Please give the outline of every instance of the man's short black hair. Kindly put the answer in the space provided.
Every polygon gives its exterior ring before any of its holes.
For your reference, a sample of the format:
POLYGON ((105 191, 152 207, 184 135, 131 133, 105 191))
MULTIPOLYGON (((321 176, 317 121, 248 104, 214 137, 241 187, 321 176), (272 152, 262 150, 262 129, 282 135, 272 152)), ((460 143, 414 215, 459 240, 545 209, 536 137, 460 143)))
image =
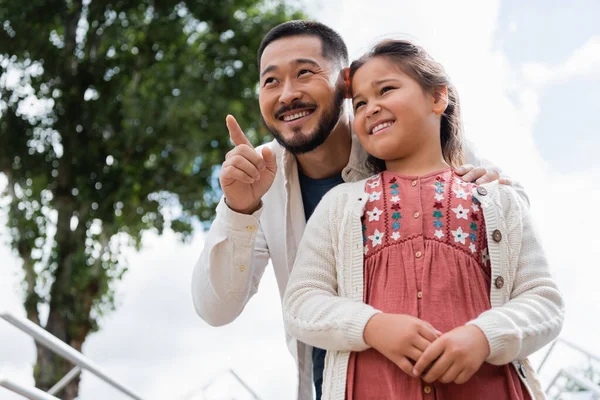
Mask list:
POLYGON ((339 63, 340 68, 348 66, 348 50, 343 40, 339 34, 328 26, 318 22, 302 20, 295 20, 283 23, 271 29, 263 39, 258 50, 258 65, 260 70, 260 61, 265 48, 271 43, 279 39, 296 36, 313 36, 319 38, 322 44, 322 55, 326 58, 334 62, 339 63))

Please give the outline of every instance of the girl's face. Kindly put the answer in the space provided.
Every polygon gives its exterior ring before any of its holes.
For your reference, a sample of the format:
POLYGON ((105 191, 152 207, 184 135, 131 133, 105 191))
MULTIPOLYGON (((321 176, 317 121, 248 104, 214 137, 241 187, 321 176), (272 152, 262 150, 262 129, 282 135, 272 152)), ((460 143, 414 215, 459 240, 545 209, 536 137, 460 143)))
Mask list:
POLYGON ((386 161, 403 159, 415 154, 436 142, 439 150, 440 117, 433 111, 437 111, 435 96, 424 91, 418 82, 405 73, 391 61, 383 57, 375 57, 368 61, 355 72, 352 81, 352 101, 354 113, 354 129, 362 145, 369 154, 386 161))

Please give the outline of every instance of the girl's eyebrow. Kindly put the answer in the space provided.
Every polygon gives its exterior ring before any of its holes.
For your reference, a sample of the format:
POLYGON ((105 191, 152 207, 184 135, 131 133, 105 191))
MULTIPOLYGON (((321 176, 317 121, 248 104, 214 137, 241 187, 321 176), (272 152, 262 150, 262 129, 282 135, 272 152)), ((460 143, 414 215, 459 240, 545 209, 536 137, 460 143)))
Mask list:
MULTIPOLYGON (((376 87, 382 84, 390 82, 396 82, 400 80, 393 78, 384 78, 386 79, 382 79, 372 82, 371 86, 374 87, 376 87)), ((353 103, 356 98, 362 96, 359 94, 356 95, 352 97, 352 99, 353 103)))
POLYGON ((372 84, 373 87, 383 84, 383 83, 392 82, 398 81, 398 79, 390 78, 386 78, 388 79, 383 79, 375 81, 372 84))

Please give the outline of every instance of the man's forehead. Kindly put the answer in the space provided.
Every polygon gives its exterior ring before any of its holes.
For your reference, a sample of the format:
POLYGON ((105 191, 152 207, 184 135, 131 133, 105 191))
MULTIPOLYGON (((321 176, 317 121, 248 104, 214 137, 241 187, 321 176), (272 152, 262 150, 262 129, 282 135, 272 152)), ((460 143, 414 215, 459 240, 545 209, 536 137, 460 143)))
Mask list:
POLYGON ((315 36, 301 35, 277 39, 266 46, 261 57, 261 70, 270 65, 276 65, 292 63, 296 60, 301 59, 311 59, 321 64, 325 59, 323 55, 321 39, 315 36))

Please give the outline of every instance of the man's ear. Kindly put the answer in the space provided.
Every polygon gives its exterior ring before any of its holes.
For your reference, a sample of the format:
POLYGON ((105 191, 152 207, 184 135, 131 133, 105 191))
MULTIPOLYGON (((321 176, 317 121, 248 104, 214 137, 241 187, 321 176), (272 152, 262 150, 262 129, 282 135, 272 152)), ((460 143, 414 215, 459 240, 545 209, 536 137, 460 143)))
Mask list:
POLYGON ((448 97, 448 86, 440 86, 434 89, 433 98, 433 109, 432 111, 439 115, 443 114, 447 107, 449 102, 448 97))

